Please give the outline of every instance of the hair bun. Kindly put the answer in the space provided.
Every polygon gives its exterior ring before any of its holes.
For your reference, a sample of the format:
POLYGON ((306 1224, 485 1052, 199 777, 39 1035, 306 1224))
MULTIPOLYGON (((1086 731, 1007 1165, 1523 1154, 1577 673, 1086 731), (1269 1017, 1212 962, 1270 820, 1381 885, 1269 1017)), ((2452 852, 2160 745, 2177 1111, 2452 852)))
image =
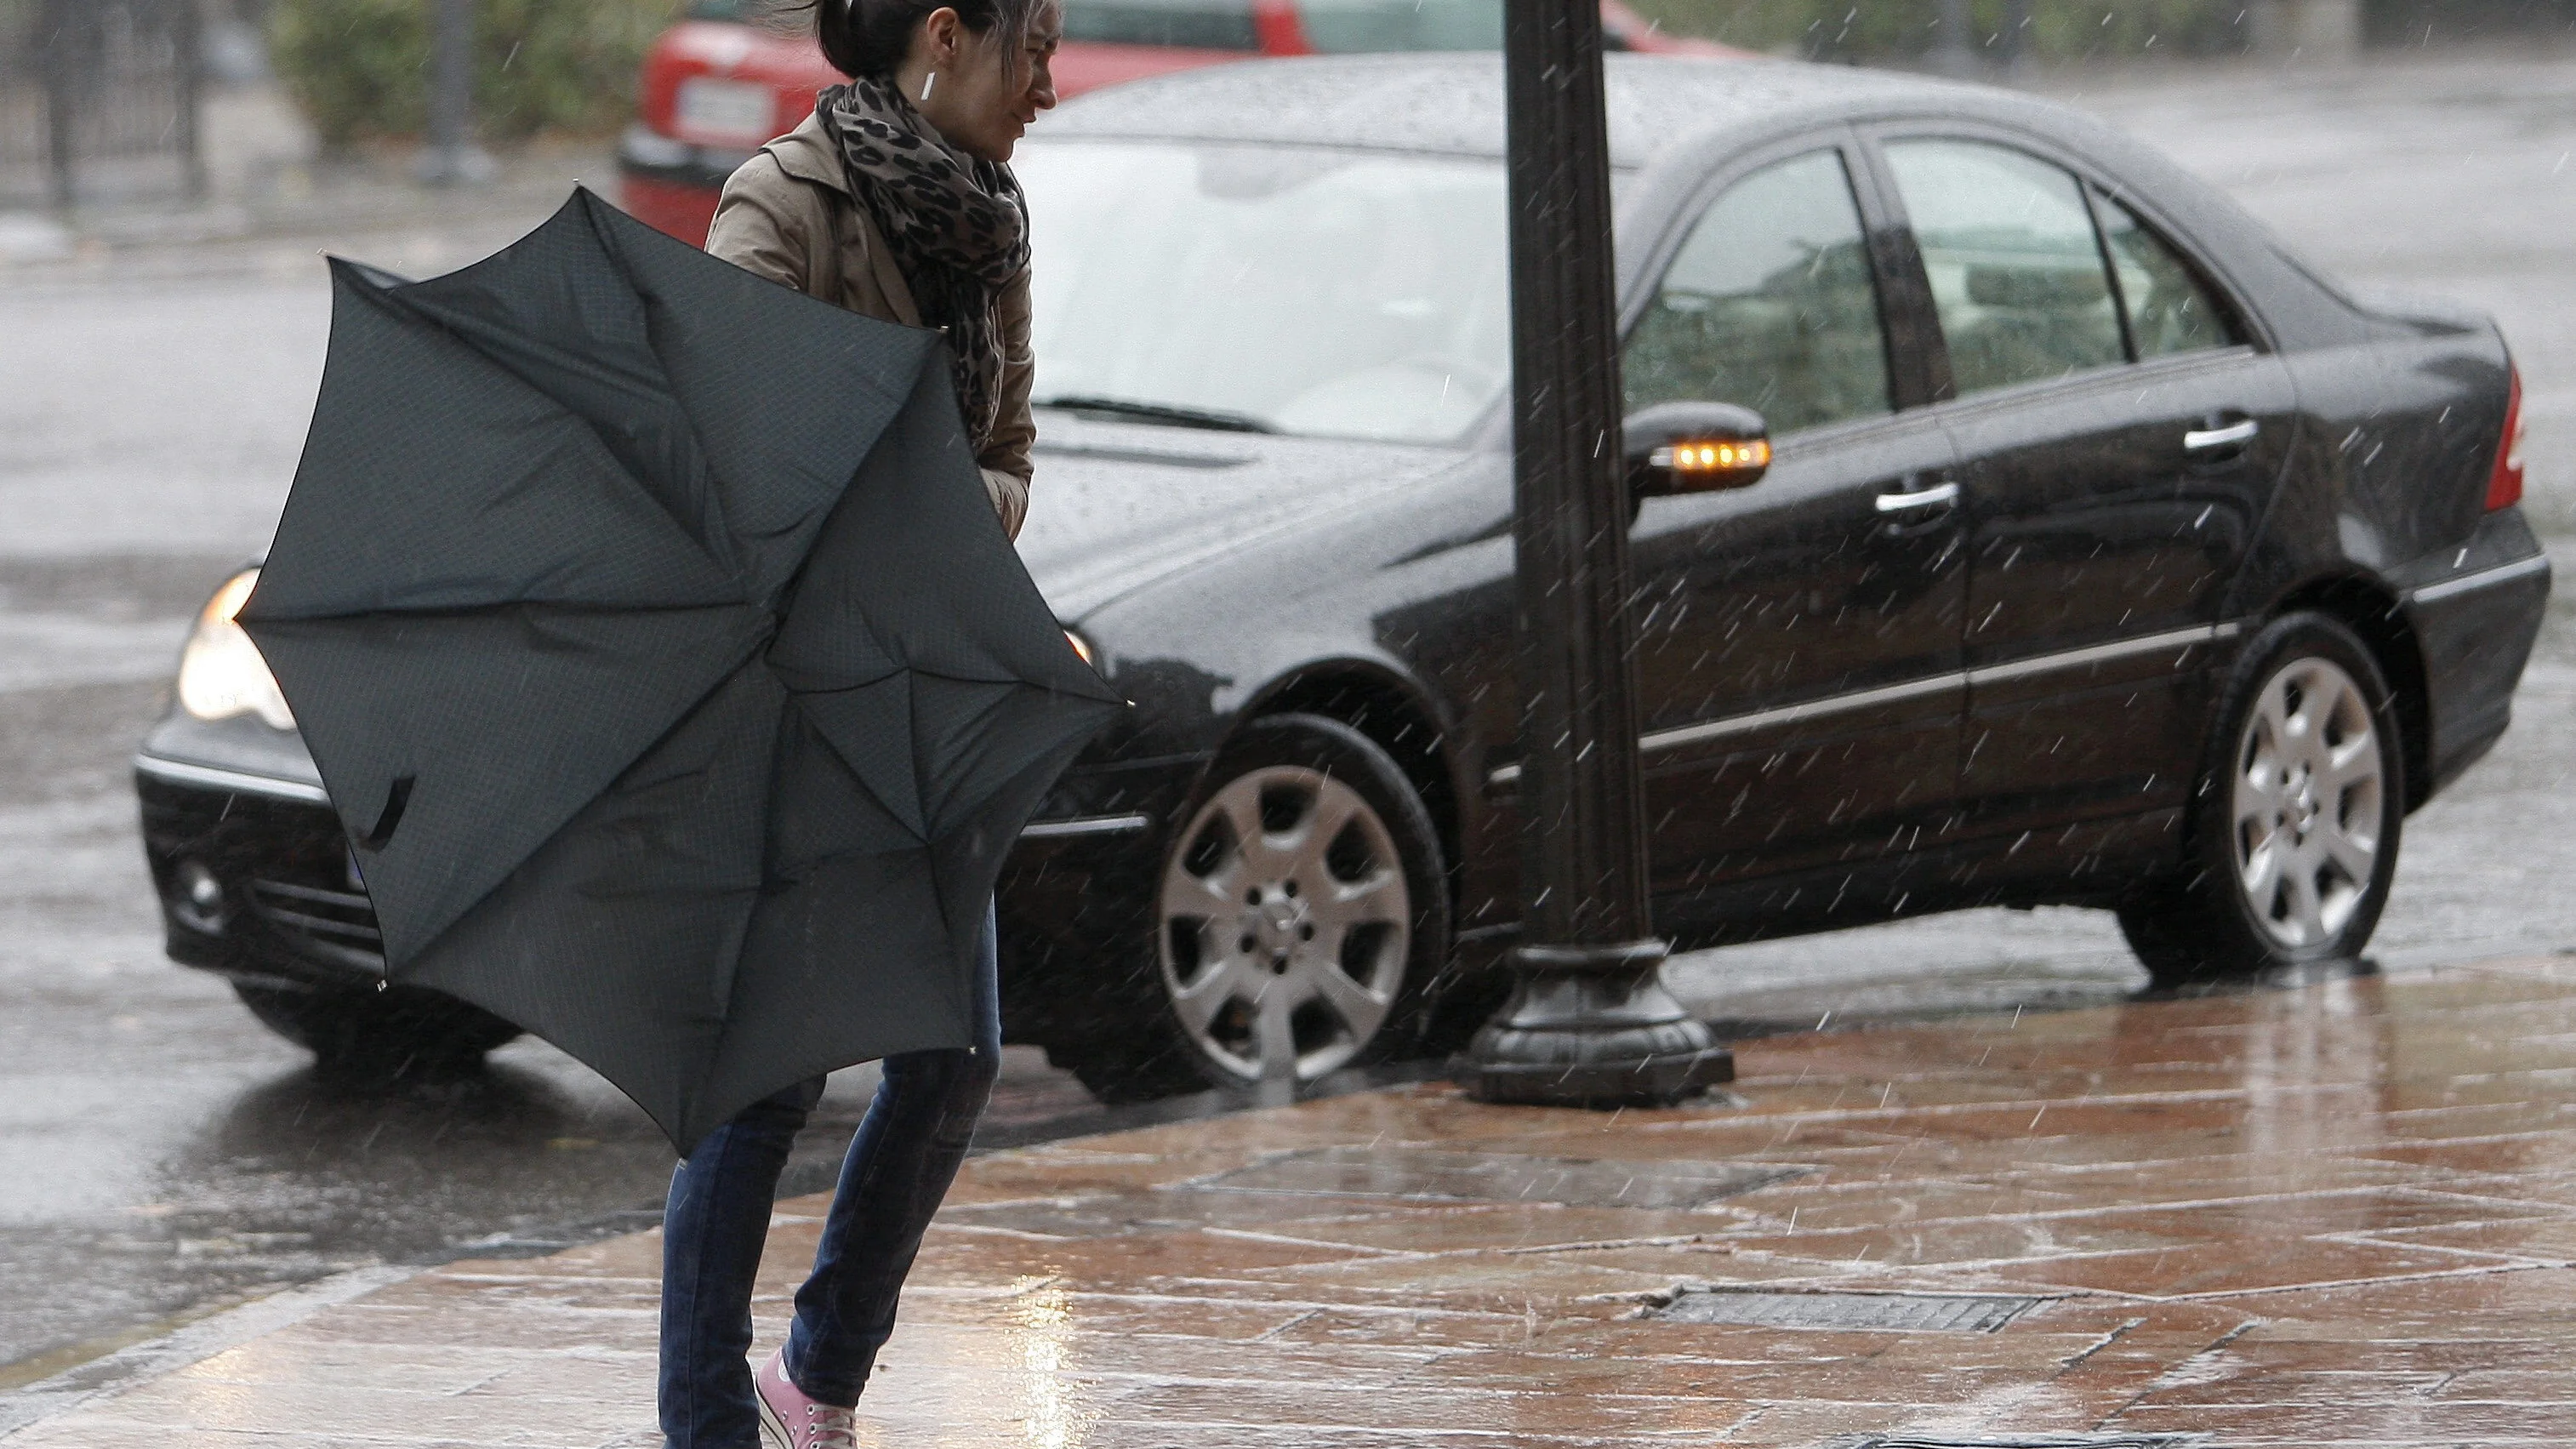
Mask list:
POLYGON ((827 61, 848 77, 889 77, 903 64, 923 20, 940 8, 952 8, 968 29, 982 36, 999 29, 1015 43, 1027 34, 1043 0, 813 0, 816 35, 827 61))

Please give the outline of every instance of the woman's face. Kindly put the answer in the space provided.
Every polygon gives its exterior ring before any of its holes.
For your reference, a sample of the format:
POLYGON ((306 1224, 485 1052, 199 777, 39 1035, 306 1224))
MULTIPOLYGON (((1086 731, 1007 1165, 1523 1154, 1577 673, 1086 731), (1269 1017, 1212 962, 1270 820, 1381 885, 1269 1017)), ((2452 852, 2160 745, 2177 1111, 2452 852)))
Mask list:
POLYGON ((1024 41, 1017 44, 998 26, 983 34, 966 27, 953 9, 941 8, 925 18, 914 56, 920 73, 904 77, 920 111, 945 140, 973 156, 998 163, 1009 160, 1020 136, 1056 99, 1049 67, 1063 29, 1060 0, 1043 0, 1024 41), (934 76, 927 101, 920 100, 922 83, 934 76))

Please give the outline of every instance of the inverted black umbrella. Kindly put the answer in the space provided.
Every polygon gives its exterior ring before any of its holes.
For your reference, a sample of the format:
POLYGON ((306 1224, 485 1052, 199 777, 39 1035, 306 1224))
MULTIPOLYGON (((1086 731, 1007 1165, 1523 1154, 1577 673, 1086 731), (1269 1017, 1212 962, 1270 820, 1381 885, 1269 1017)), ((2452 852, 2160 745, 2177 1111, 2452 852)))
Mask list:
POLYGON ((938 335, 857 317, 663 237, 582 190, 543 227, 486 262, 422 283, 337 260, 329 357, 311 433, 273 547, 241 620, 273 668, 353 844, 380 923, 389 978, 461 996, 564 1048, 631 1095, 683 1150, 748 1103, 807 1076, 888 1053, 970 1043, 977 934, 1004 856, 1044 791, 1119 701, 1073 650, 999 526, 962 432, 938 335))

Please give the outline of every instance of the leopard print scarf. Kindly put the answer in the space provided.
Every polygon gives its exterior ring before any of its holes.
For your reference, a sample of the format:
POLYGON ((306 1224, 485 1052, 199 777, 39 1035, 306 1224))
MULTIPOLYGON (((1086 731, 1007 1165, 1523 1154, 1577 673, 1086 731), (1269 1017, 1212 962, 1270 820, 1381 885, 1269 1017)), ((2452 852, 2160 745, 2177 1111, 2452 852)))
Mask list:
POLYGON ((939 138, 895 85, 884 79, 862 78, 821 92, 816 115, 842 158, 854 194, 884 238, 928 325, 946 330, 962 421, 979 452, 997 426, 1004 345, 997 319, 998 295, 1030 262, 1026 209, 1018 184, 1007 166, 964 156, 939 138))

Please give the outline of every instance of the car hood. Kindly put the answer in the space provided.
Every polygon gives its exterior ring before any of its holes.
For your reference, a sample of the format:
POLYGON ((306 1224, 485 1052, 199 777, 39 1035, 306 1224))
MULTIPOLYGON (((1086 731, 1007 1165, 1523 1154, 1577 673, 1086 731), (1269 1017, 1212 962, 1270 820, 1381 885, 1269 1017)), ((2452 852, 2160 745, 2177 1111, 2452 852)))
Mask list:
POLYGON ((1042 413, 1031 508, 1017 547, 1056 615, 1069 624, 1138 589, 1331 514, 1405 496, 1411 484, 1456 465, 1468 455, 1463 448, 1308 439, 1092 422, 1049 410, 1042 413))

